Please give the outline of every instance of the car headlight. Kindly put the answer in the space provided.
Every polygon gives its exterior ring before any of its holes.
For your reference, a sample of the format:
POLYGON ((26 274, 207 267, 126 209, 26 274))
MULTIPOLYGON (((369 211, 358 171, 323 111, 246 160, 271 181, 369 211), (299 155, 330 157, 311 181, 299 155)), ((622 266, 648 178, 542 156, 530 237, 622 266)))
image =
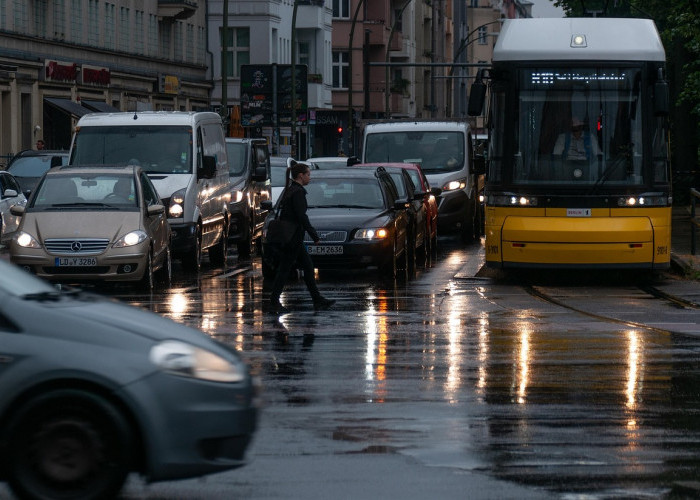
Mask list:
POLYGON ((16 235, 15 240, 18 245, 24 248, 41 248, 41 246, 37 240, 33 236, 28 233, 21 231, 16 235))
POLYGON ((466 178, 461 178, 463 179, 453 180, 445 183, 442 189, 443 192, 447 192, 457 190, 464 189, 466 186, 466 178))
POLYGON ((217 382, 242 382, 245 378, 245 374, 240 365, 235 364, 212 352, 180 341, 168 340, 151 347, 149 358, 154 365, 163 370, 176 375, 217 382))
POLYGON ((168 215, 172 218, 180 218, 183 216, 184 210, 185 193, 186 191, 184 188, 173 193, 170 199, 168 210, 168 215))
POLYGON ((146 240, 148 236, 144 231, 140 230, 136 230, 128 233, 119 238, 113 245, 114 248, 119 248, 131 246, 136 245, 146 240))
POLYGON ((384 239, 389 235, 389 231, 385 228, 368 228, 357 230, 355 234, 355 239, 374 240, 384 239))

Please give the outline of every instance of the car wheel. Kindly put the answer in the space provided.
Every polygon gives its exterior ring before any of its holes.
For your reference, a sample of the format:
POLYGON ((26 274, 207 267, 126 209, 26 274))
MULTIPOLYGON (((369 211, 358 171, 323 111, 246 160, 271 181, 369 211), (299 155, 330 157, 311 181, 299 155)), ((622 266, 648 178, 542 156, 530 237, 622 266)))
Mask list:
POLYGON ((194 248, 182 257, 182 262, 185 268, 186 268, 190 271, 197 272, 201 269, 202 251, 202 241, 201 228, 197 226, 195 237, 195 241, 194 248))
POLYGON ((403 251, 396 265, 397 269, 397 279, 400 279, 402 281, 407 281, 411 273, 409 267, 409 260, 410 262, 409 254, 412 253, 409 247, 409 241, 407 236, 404 236, 403 251))
POLYGON ((431 237, 430 249, 432 262, 436 262, 437 261, 438 253, 438 245, 437 228, 435 231, 435 235, 431 237))
POLYGON ((165 254, 163 262, 158 274, 159 282, 167 286, 169 286, 172 282, 172 257, 171 252, 169 244, 165 250, 165 254))
POLYGON ((476 224, 476 216, 475 207, 472 206, 466 215, 465 219, 463 221, 461 231, 461 240, 465 243, 469 243, 475 240, 476 224))
POLYGON ((385 265, 380 268, 380 271, 383 277, 393 281, 396 280, 398 271, 396 253, 396 240, 394 237, 393 245, 385 265))
POLYGON ((253 251, 253 241, 252 239, 254 231, 253 230, 253 221, 251 220, 249 224, 246 236, 244 240, 237 243, 237 249, 239 258, 246 258, 250 257, 253 251))
POLYGON ((228 223, 226 223, 218 243, 208 249, 210 262, 215 265, 225 267, 227 261, 228 247, 228 230, 227 232, 228 223))
POLYGON ((132 433, 123 415, 108 402, 94 394, 78 390, 63 389, 39 396, 22 405, 14 414, 7 427, 6 436, 9 456, 7 473, 10 486, 19 498, 37 499, 42 498, 95 500, 114 497, 122 487, 130 469, 133 444, 132 433))
POLYGON ((138 284, 140 288, 146 291, 150 291, 153 290, 154 284, 153 258, 152 250, 149 250, 145 264, 146 268, 142 277, 138 284))

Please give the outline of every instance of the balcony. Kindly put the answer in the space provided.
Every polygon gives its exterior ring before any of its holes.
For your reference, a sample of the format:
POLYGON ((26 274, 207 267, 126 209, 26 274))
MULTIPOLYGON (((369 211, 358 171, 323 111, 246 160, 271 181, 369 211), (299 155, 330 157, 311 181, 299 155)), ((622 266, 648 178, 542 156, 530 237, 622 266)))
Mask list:
POLYGON ((157 15, 163 18, 169 18, 179 20, 191 17, 196 11, 198 7, 198 0, 158 0, 158 8, 157 15))

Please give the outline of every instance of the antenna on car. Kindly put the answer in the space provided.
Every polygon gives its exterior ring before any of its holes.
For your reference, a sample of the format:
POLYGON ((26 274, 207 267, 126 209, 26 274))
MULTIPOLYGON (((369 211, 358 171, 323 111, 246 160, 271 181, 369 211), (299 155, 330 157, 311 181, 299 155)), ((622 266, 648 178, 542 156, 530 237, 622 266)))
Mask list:
POLYGON ((133 117, 134 120, 137 120, 138 119, 137 112, 136 110, 133 117))

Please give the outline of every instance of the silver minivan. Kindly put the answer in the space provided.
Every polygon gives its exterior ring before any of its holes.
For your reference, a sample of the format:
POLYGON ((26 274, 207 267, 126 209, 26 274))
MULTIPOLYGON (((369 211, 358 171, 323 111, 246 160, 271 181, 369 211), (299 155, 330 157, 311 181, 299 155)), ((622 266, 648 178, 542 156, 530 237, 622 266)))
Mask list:
POLYGON ((220 115, 212 112, 140 112, 89 113, 79 120, 72 142, 69 161, 69 165, 120 164, 139 165, 148 175, 161 197, 168 214, 168 221, 173 232, 172 252, 189 270, 198 270, 201 265, 203 250, 208 250, 210 262, 215 265, 225 266, 228 248, 229 206, 231 193, 224 136, 220 115))

